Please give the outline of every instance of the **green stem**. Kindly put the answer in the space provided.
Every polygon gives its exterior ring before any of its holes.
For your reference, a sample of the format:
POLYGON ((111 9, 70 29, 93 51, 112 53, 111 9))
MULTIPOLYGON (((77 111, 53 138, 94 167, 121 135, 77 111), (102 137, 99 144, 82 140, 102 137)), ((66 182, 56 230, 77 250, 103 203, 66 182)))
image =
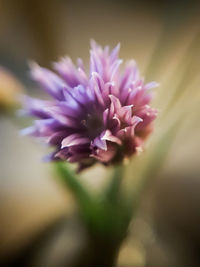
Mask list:
POLYGON ((59 162, 55 164, 55 168, 57 173, 62 180, 67 186, 73 194, 73 195, 78 203, 78 204, 84 215, 87 215, 91 213, 92 198, 90 194, 89 193, 79 181, 79 180, 75 173, 67 167, 67 163, 59 162))
POLYGON ((58 175, 71 191, 76 199, 81 210, 89 237, 92 257, 87 265, 92 267, 97 265, 104 267, 114 267, 116 262, 117 254, 123 239, 125 238, 130 220, 127 220, 126 200, 121 193, 121 184, 123 177, 124 169, 124 165, 115 166, 111 181, 103 195, 93 196, 89 194, 89 193, 79 181, 75 173, 69 169, 65 163, 56 163, 55 165, 58 175))
POLYGON ((124 165, 120 164, 122 165, 117 165, 114 167, 114 171, 112 176, 111 181, 106 190, 105 195, 106 199, 109 201, 114 202, 120 197, 121 191, 121 185, 123 177, 124 171, 124 165))

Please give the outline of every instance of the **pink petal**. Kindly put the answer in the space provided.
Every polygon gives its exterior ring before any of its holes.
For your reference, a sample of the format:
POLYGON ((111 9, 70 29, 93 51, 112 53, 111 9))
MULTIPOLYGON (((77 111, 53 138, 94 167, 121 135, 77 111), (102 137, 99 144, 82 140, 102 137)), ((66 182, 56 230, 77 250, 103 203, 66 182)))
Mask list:
POLYGON ((102 136, 105 134, 103 133, 98 137, 96 137, 92 143, 92 147, 97 147, 101 149, 106 151, 107 150, 107 146, 106 141, 102 139, 102 136))
POLYGON ((76 145, 80 145, 88 143, 90 143, 90 139, 85 137, 83 137, 79 134, 72 134, 62 140, 61 147, 62 148, 68 147, 76 145))
POLYGON ((100 138, 103 140, 104 140, 116 143, 120 145, 122 144, 121 140, 117 137, 113 135, 112 134, 110 130, 106 130, 104 135, 102 135, 104 136, 100 138))

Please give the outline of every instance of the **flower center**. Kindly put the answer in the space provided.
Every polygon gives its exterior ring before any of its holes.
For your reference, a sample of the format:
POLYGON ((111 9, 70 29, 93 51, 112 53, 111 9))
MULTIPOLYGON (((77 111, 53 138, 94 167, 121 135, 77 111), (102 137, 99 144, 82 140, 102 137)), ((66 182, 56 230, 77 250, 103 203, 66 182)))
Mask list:
POLYGON ((85 126, 87 136, 88 136, 92 139, 98 136, 103 130, 103 126, 102 119, 100 115, 101 114, 97 114, 93 113, 95 114, 87 114, 87 117, 81 121, 81 124, 85 126))

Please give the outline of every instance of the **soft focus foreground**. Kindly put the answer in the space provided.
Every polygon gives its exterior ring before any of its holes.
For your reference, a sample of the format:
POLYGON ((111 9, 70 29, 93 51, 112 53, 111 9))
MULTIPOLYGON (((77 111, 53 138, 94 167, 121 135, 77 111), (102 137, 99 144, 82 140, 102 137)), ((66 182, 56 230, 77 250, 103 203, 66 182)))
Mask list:
POLYGON ((15 78, 13 74, 12 74, 7 70, 2 67, 0 67, 0 81, 1 79, 0 88, 0 108, 1 112, 8 112, 13 109, 19 107, 19 103, 20 103, 19 99, 19 95, 23 93, 24 89, 22 84, 15 78))
MULTIPOLYGON (((17 3, 1 0, 1 22, 0 29, 1 41, 0 48, 1 64, 12 70, 30 89, 30 94, 37 97, 40 92, 28 84, 26 58, 34 59, 42 64, 56 60, 63 54, 71 55, 75 59, 78 55, 87 61, 88 41, 92 37, 100 43, 113 45, 120 41, 122 45, 121 57, 126 59, 134 57, 147 80, 157 80, 161 85, 155 92, 154 106, 160 110, 154 133, 145 152, 139 157, 134 158, 127 167, 127 173, 123 183, 127 189, 132 188, 138 191, 141 184, 141 177, 153 178, 143 197, 142 204, 130 228, 130 235, 124 243, 118 259, 120 266, 126 266, 199 266, 200 262, 198 254, 200 242, 199 192, 200 188, 199 175, 199 135, 200 131, 198 119, 199 107, 199 47, 200 43, 199 32, 199 6, 192 1, 170 1, 166 4, 156 1, 83 1, 42 1, 21 1, 17 3), (172 127, 181 117, 182 123, 177 133, 172 127), (164 161, 164 156, 169 147, 168 159, 164 161), (158 173, 158 166, 163 167, 158 173)), ((27 139, 19 137, 17 128, 7 119, 1 119, 0 130, 1 154, 0 207, 1 215, 0 230, 2 255, 8 254, 29 243, 35 235, 61 216, 73 212, 75 205, 71 197, 59 183, 51 177, 49 167, 39 161, 46 150, 27 139)), ((67 243, 69 264, 75 260, 84 243, 85 234, 80 225, 72 220, 70 230, 60 230, 63 237, 69 238, 67 243)), ((99 165, 82 174, 82 182, 86 184, 93 190, 100 190, 106 182, 105 170, 99 165)), ((49 243, 50 249, 49 261, 53 262, 64 257, 66 242, 56 237, 49 243)))

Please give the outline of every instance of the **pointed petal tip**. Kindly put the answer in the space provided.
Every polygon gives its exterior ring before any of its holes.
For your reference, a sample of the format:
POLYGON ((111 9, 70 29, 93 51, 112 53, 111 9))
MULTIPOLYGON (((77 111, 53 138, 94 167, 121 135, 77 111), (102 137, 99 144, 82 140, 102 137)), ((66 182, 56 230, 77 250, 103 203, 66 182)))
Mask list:
POLYGON ((30 126, 30 127, 25 128, 19 131, 19 133, 21 136, 25 136, 33 134, 35 131, 35 127, 34 126, 30 126))
POLYGON ((136 60, 132 59, 131 59, 127 61, 126 64, 126 65, 130 66, 138 68, 137 67, 137 65, 136 60))
POLYGON ((29 73, 32 79, 36 80, 42 78, 43 76, 43 71, 42 71, 43 69, 39 64, 33 61, 31 61, 30 63, 29 61, 29 66, 30 70, 29 73))
POLYGON ((101 138, 103 140, 112 142, 116 143, 120 145, 122 144, 121 140, 112 134, 110 130, 106 130, 104 134, 101 138))
POLYGON ((160 85, 160 83, 154 81, 147 83, 145 86, 146 90, 150 90, 150 89, 159 87, 160 85))
POLYGON ((30 69, 33 69, 39 66, 39 64, 33 60, 28 60, 28 65, 30 69))
POLYGON ((97 49, 101 47, 92 37, 90 40, 90 46, 92 51, 97 49))
POLYGON ((135 122, 138 123, 143 121, 143 119, 138 116, 135 116, 133 117, 135 122))
POLYGON ((117 43, 116 47, 118 50, 121 48, 121 43, 119 41, 118 44, 117 43))

